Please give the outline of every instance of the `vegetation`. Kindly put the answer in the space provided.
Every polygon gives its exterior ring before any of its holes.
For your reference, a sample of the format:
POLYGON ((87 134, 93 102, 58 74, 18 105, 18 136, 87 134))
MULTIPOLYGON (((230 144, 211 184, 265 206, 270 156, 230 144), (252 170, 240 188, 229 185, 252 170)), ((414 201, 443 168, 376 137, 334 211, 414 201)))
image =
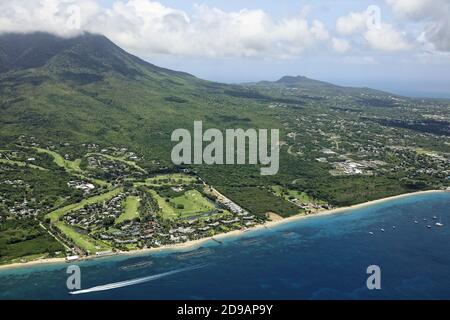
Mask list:
POLYGON ((445 100, 410 99, 375 90, 342 87, 302 77, 284 77, 278 81, 238 85, 229 85, 200 80, 188 74, 157 67, 128 54, 102 36, 88 35, 66 39, 40 33, 21 35, 0 34, 0 47, 3 61, 0 72, 0 262, 52 254, 62 249, 59 243, 38 225, 40 221, 75 250, 93 252, 116 248, 123 250, 174 243, 253 225, 264 220, 269 211, 285 217, 306 212, 304 206, 316 206, 319 211, 334 206, 344 206, 418 190, 443 189, 449 187, 450 139, 448 129, 450 121, 450 102, 445 100), (203 120, 203 129, 260 128, 280 129, 280 170, 276 176, 260 176, 260 165, 220 166, 197 165, 181 167, 171 163, 172 131, 179 128, 192 130, 194 121, 203 120), (222 199, 210 186, 217 190, 232 203, 222 199), (246 213, 257 218, 243 219, 246 213))

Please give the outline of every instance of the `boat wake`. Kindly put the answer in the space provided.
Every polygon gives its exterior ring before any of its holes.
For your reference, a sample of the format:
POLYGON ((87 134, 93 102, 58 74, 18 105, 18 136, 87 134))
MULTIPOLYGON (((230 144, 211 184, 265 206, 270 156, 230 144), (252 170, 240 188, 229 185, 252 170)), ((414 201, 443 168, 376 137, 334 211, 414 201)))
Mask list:
POLYGON ((185 268, 179 269, 159 274, 141 278, 113 283, 94 287, 87 289, 70 292, 71 295, 77 295, 105 291, 126 287, 144 283, 176 274, 203 268, 207 266, 207 264, 203 264, 185 268))

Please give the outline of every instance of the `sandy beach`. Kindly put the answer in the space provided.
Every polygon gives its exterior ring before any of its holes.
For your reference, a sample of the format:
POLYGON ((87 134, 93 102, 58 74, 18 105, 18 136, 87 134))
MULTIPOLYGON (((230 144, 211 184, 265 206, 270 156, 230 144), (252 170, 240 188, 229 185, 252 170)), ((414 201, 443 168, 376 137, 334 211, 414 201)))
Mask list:
MULTIPOLYGON (((171 250, 176 251, 188 251, 196 249, 206 242, 213 240, 220 240, 241 235, 247 232, 270 228, 295 221, 322 216, 342 213, 382 203, 388 201, 404 198, 416 195, 443 192, 450 193, 448 190, 427 190, 399 195, 371 201, 351 206, 338 208, 329 210, 320 211, 314 214, 293 216, 288 218, 280 219, 280 217, 275 214, 270 217, 274 220, 245 230, 237 230, 222 234, 215 235, 214 237, 209 237, 178 244, 169 245, 156 248, 151 248, 125 252, 118 252, 114 254, 106 256, 90 256, 80 258, 77 262, 88 260, 111 257, 114 256, 136 256, 171 250)), ((15 263, 0 266, 0 269, 23 268, 40 265, 57 264, 62 264, 66 262, 65 258, 55 258, 51 259, 43 259, 22 263, 15 263)))

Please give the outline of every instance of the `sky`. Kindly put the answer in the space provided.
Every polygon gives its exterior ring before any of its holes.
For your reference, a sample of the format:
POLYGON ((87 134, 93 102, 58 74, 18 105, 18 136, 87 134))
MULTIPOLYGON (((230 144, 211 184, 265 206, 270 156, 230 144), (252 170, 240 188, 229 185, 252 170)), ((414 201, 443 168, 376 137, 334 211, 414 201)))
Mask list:
POLYGON ((103 34, 126 50, 154 64, 164 67, 191 73, 198 77, 219 82, 238 83, 265 80, 276 80, 286 75, 299 75, 343 85, 370 87, 413 96, 450 97, 450 0, 317 0, 313 1, 283 0, 258 1, 254 0, 97 0, 0 0, 0 32, 25 32, 44 31, 67 37, 76 36, 85 31, 103 34))

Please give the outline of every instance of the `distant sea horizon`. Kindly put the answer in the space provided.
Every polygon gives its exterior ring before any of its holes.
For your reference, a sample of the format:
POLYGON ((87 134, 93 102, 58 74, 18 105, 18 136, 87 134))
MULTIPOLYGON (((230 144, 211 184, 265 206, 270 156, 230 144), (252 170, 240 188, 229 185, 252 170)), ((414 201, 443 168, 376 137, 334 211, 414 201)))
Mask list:
POLYGON ((340 213, 296 220, 266 229, 260 229, 225 238, 222 243, 209 240, 196 249, 183 250, 169 249, 154 253, 125 256, 117 256, 78 262, 81 269, 82 293, 73 296, 66 286, 68 264, 35 265, 30 267, 0 270, 0 299, 175 299, 385 299, 450 299, 450 276, 448 272, 450 265, 450 193, 437 192, 409 196, 385 201, 340 213), (378 265, 381 270, 382 290, 369 290, 366 286, 368 265, 378 265), (443 223, 442 227, 436 226, 437 221, 443 223))

